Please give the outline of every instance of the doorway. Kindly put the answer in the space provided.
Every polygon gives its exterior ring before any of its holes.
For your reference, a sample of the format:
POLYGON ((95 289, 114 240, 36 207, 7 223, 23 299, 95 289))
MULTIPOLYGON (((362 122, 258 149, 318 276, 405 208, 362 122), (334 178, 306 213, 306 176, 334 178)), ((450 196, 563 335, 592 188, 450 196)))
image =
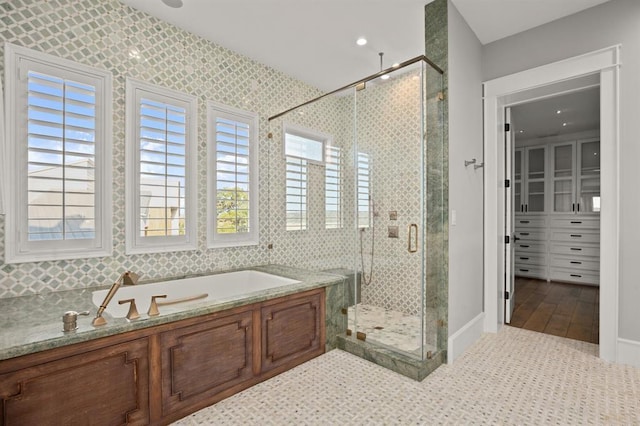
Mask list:
POLYGON ((593 79, 600 84, 601 190, 603 203, 600 215, 601 234, 600 241, 599 349, 600 358, 616 362, 617 344, 618 268, 619 214, 618 187, 618 84, 620 45, 594 52, 489 81, 484 83, 485 159, 485 182, 496 182, 496 186, 488 184, 485 191, 485 235, 498 238, 485 238, 485 332, 497 332, 504 323, 505 282, 507 278, 505 267, 505 195, 505 110, 507 106, 533 99, 549 94, 562 92, 563 85, 571 85, 582 79, 593 79))
POLYGON ((506 292, 510 295, 505 300, 505 323, 520 328, 595 343, 599 342, 599 303, 600 171, 600 86, 593 78, 576 80, 571 84, 576 87, 505 107, 506 121, 510 127, 506 133, 505 162, 507 179, 511 182, 506 191, 506 233, 514 240, 505 247, 506 292))

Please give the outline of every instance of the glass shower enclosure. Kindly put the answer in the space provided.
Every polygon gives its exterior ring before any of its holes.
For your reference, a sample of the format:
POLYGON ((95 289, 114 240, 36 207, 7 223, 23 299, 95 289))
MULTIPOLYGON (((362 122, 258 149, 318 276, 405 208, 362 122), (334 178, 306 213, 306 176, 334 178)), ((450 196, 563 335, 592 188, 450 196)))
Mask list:
POLYGON ((345 288, 346 338, 418 360, 427 359, 447 345, 438 327, 444 323, 446 311, 442 276, 444 225, 442 221, 443 174, 445 170, 442 149, 442 72, 423 56, 413 59, 269 118, 269 205, 270 263, 342 274, 348 278, 345 288))

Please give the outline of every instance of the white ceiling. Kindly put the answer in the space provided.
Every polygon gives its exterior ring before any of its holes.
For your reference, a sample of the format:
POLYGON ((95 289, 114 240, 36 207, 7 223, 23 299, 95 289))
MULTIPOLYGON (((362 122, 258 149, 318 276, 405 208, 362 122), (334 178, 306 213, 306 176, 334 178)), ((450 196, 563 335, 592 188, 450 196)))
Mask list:
MULTIPOLYGON (((172 9, 160 0, 120 0, 126 4, 198 35, 328 92, 379 71, 379 52, 384 52, 384 67, 424 54, 424 5, 433 0, 182 0, 185 6, 172 9), (356 45, 354 40, 364 35, 370 43, 362 47, 356 45)), ((452 0, 482 43, 487 43, 525 30, 596 5, 609 0, 452 0)))
POLYGON ((600 130, 600 106, 599 85, 588 89, 526 103, 512 107, 512 120, 516 134, 516 140, 536 139, 592 130, 600 130))

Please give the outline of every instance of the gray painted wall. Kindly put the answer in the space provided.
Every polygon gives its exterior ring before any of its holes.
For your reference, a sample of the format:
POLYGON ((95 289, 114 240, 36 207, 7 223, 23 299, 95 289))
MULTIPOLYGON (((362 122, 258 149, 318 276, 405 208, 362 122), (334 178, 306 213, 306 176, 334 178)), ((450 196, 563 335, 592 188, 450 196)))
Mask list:
POLYGON ((471 166, 465 168, 464 161, 475 157, 481 163, 483 156, 482 121, 482 105, 481 44, 453 4, 449 1, 448 25, 449 31, 449 209, 449 335, 453 334, 483 311, 483 169, 475 169, 471 166), (456 225, 452 224, 454 209, 456 218, 456 225))
POLYGON ((619 277, 619 337, 640 342, 640 286, 636 269, 640 252, 640 227, 637 222, 640 211, 640 195, 636 189, 640 180, 640 169, 637 165, 640 155, 640 121, 638 117, 640 113, 640 0, 613 0, 606 3, 573 15, 484 46, 483 53, 483 79, 488 80, 617 44, 622 44, 622 66, 620 72, 620 150, 619 154, 620 192, 620 254, 619 277))

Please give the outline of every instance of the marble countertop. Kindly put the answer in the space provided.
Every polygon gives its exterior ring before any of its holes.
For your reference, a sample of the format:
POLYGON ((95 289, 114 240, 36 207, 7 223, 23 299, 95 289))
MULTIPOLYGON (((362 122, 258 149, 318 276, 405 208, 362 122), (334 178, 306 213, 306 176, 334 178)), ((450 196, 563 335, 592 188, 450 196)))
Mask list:
POLYGON ((124 318, 114 318, 105 313, 106 325, 98 327, 90 325, 98 309, 92 302, 92 292, 108 286, 40 294, 20 297, 0 299, 0 361, 11 358, 108 336, 167 323, 253 303, 302 291, 342 283, 344 276, 277 265, 266 265, 246 268, 294 279, 301 282, 285 286, 256 292, 226 300, 211 302, 204 302, 185 308, 173 307, 169 309, 163 307, 161 314, 154 318, 141 313, 141 318, 132 322, 124 318), (79 312, 89 310, 90 316, 78 316, 78 329, 64 334, 62 319, 64 312, 71 310, 79 312))

